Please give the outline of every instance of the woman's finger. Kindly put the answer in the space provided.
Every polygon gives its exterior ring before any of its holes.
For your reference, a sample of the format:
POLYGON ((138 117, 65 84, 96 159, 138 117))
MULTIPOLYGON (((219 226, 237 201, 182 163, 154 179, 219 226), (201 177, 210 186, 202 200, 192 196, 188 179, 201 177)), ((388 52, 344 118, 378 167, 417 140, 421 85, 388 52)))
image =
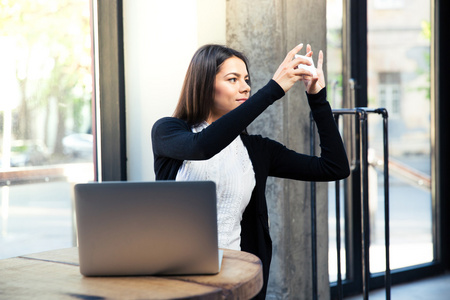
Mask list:
POLYGON ((297 54, 303 47, 303 43, 301 43, 295 47, 290 51, 289 51, 284 60, 283 63, 288 63, 292 61, 296 53, 297 54))
POLYGON ((294 69, 292 74, 296 76, 301 76, 305 77, 309 76, 313 77, 313 76, 312 72, 304 68, 296 68, 294 69))
POLYGON ((317 68, 322 70, 323 64, 323 53, 321 49, 319 52, 317 67, 317 68))

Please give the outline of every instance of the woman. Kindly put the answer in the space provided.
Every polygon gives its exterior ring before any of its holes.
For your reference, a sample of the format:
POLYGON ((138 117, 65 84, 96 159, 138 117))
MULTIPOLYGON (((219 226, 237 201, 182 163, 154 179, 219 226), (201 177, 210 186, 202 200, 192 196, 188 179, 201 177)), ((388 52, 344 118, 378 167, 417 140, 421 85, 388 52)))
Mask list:
MULTIPOLYGON (((344 178, 349 175, 349 167, 345 150, 326 98, 325 81, 322 68, 324 54, 319 53, 316 76, 297 65, 301 64, 312 65, 306 58, 294 56, 304 47, 300 44, 289 52, 271 80, 261 89, 250 97, 250 79, 247 60, 242 53, 220 45, 207 45, 200 48, 194 55, 188 69, 179 101, 173 116, 160 119, 153 125, 152 134, 155 173, 157 180, 211 180, 216 182, 217 194, 219 247, 246 251, 256 255, 262 260, 264 283, 263 288, 258 298, 265 299, 272 251, 265 194, 266 181, 268 176, 311 181, 330 181, 344 178), (318 129, 321 142, 321 158, 297 153, 277 142, 257 135, 249 135, 246 130, 247 126, 268 107, 283 96, 298 81, 304 82, 310 107, 318 129)), ((311 48, 308 44, 306 56, 312 57, 311 48)))

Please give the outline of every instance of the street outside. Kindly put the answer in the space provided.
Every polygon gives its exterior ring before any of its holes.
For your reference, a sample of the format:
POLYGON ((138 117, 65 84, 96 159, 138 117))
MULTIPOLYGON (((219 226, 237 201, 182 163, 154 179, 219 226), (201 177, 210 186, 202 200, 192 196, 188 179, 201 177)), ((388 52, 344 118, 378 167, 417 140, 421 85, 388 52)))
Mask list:
MULTIPOLYGON (((395 269, 431 262, 433 258, 432 215, 431 192, 423 186, 410 184, 395 176, 390 176, 389 182, 390 238, 390 268, 395 269)), ((373 273, 385 271, 384 200, 384 186, 382 171, 378 170, 378 193, 375 205, 371 205, 372 209, 370 217, 375 217, 372 223, 369 258, 370 256, 370 271, 373 273)), ((337 281, 336 235, 335 200, 334 183, 329 183, 329 267, 330 281, 337 281)), ((427 174, 431 173, 428 157, 411 157, 409 162, 414 168, 427 174)), ((342 275, 345 279, 344 217, 341 198, 341 257, 342 275)))
POLYGON ((1 187, 0 200, 1 205, 0 226, 0 259, 50 250, 70 247, 74 246, 72 230, 72 218, 71 183, 62 181, 58 182, 50 182, 18 185, 1 187))

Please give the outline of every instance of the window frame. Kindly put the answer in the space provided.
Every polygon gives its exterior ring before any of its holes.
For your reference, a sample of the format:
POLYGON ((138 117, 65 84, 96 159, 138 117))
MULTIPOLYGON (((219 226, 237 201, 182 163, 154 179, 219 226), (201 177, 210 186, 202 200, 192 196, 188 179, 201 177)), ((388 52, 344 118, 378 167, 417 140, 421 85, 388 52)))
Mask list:
POLYGON ((94 82, 95 92, 93 97, 94 127, 93 125, 95 160, 95 181, 127 181, 127 175, 126 133, 125 90, 124 53, 123 24, 123 7, 122 0, 109 1, 91 0, 92 16, 92 25, 94 68, 94 82))

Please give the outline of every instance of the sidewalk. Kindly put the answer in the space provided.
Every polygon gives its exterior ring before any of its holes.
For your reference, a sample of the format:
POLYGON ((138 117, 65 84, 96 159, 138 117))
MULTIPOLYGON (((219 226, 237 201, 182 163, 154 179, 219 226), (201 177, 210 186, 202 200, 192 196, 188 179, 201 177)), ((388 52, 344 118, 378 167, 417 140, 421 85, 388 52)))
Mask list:
POLYGON ((72 222, 71 183, 60 181, 62 182, 53 182, 26 184, 15 185, 13 186, 0 187, 0 259, 55 249, 73 247, 72 222))

